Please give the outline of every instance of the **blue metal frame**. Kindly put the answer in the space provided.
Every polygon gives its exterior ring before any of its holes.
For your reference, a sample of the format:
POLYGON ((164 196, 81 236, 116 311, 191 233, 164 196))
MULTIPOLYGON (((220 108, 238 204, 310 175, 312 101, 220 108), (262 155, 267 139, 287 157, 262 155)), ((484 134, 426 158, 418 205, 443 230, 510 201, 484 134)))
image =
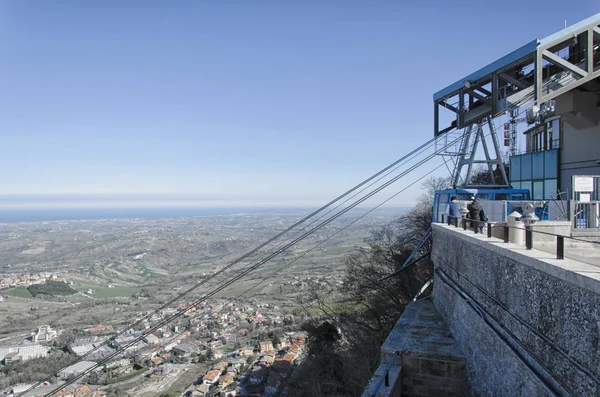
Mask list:
POLYGON ((495 72, 504 68, 522 59, 535 53, 539 42, 538 40, 533 40, 516 50, 491 63, 484 67, 456 82, 433 94, 433 100, 437 101, 446 97, 450 96, 465 88, 464 83, 466 81, 476 81, 488 76, 495 72))
POLYGON ((464 81, 476 81, 489 76, 496 72, 537 52, 538 47, 543 47, 572 36, 588 25, 596 23, 600 20, 600 13, 599 13, 559 31, 542 39, 535 39, 510 53, 452 84, 435 93, 433 96, 435 102, 456 93, 464 88, 464 81))

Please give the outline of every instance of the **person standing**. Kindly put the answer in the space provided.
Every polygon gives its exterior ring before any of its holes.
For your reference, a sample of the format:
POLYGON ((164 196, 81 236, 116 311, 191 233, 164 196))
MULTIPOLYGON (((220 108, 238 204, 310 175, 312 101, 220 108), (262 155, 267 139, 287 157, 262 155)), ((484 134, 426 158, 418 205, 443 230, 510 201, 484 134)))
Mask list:
POLYGON ((457 201, 455 196, 450 197, 449 211, 449 215, 451 222, 453 218, 457 218, 460 219, 461 217, 460 209, 460 205, 457 201))
POLYGON ((469 204, 467 208, 469 212, 469 218, 474 221, 472 223, 475 233, 483 233, 483 225, 481 217, 482 213, 484 213, 483 209, 477 198, 473 196, 471 204, 469 204))

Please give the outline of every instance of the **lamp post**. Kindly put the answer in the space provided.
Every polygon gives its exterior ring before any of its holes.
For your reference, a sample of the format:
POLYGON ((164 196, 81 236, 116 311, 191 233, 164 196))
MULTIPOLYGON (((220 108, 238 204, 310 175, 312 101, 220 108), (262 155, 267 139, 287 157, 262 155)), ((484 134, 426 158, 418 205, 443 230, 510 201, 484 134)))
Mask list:
POLYGON ((523 211, 524 215, 520 219, 525 226, 525 231, 526 249, 531 251, 533 240, 533 230, 532 225, 540 219, 535 215, 535 207, 530 203, 526 203, 523 207, 523 211))

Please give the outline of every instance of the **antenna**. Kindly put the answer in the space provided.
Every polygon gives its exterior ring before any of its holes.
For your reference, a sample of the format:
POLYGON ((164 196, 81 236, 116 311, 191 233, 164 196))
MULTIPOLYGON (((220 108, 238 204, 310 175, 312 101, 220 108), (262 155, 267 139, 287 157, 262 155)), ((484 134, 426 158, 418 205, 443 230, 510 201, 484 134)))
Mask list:
POLYGON ((564 27, 566 30, 567 26, 567 20, 565 20, 564 23, 564 27))

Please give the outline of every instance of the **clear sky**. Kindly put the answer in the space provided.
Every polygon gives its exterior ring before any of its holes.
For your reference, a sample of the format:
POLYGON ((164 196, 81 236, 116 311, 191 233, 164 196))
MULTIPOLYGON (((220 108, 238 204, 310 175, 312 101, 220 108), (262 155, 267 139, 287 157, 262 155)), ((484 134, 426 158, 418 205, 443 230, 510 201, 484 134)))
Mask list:
MULTIPOLYGON (((541 38, 600 11, 598 0, 580 0, 566 8, 564 1, 527 2, 511 0, 495 3, 484 1, 344 1, 340 0, 266 1, 52 1, 5 0, 0 2, 0 206, 63 200, 93 203, 92 198, 118 204, 119 199, 139 200, 174 199, 180 205, 310 205, 324 203, 432 137, 433 93, 535 38, 541 38)), ((419 189, 413 189, 395 203, 412 204, 419 189)))

